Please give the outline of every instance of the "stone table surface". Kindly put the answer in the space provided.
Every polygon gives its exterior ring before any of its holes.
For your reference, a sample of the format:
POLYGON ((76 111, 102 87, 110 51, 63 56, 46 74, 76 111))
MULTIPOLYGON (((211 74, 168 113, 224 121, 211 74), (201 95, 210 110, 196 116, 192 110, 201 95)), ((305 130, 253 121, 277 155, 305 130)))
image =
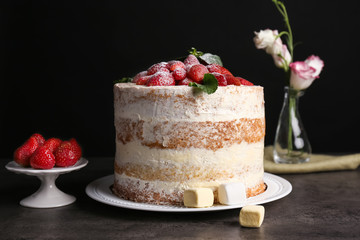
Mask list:
POLYGON ((153 212, 127 209, 108 205, 95 201, 86 195, 85 188, 90 182, 113 173, 113 158, 98 158, 88 158, 89 164, 81 170, 62 175, 55 181, 59 189, 77 197, 76 202, 70 205, 58 208, 42 209, 26 208, 19 205, 19 201, 35 192, 40 185, 40 181, 36 177, 15 174, 6 170, 5 166, 11 159, 1 159, 0 178, 1 201, 0 208, 0 239, 268 239, 360 239, 360 170, 288 175, 278 175, 288 180, 292 184, 293 190, 288 196, 279 200, 264 204, 265 210, 265 218, 261 228, 244 228, 240 226, 238 221, 240 209, 208 212, 182 213, 153 212))

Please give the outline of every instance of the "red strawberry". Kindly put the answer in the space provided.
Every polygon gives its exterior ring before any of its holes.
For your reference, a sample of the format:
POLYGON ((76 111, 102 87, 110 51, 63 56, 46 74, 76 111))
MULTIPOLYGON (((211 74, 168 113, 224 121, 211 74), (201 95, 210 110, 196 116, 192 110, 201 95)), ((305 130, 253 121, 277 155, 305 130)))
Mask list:
POLYGON ((147 71, 147 75, 152 75, 160 71, 167 72, 169 72, 169 64, 166 62, 159 62, 161 63, 157 63, 151 66, 147 71))
POLYGON ((147 71, 143 71, 141 72, 140 72, 134 76, 133 80, 132 81, 133 83, 137 83, 138 79, 142 77, 147 75, 147 71))
POLYGON ((54 152, 60 145, 62 141, 63 140, 61 140, 57 138, 51 138, 47 140, 46 140, 43 146, 47 148, 52 152, 54 152))
POLYGON ((225 75, 227 82, 228 85, 234 85, 239 86, 241 85, 241 81, 236 77, 232 76, 234 75, 225 74, 225 75))
POLYGON ((54 155, 51 151, 50 149, 45 146, 40 146, 30 158, 30 164, 32 168, 39 169, 50 169, 54 167, 55 165, 55 159, 54 155))
POLYGON ((30 166, 30 162, 29 160, 31 156, 36 150, 39 146, 39 144, 35 136, 31 136, 26 142, 15 150, 14 155, 14 161, 20 165, 24 167, 26 167, 30 166))
POLYGON ((199 83, 203 80, 204 76, 204 74, 209 73, 208 69, 203 65, 201 64, 196 64, 198 65, 193 65, 190 69, 187 74, 189 78, 193 80, 195 82, 199 83))
POLYGON ((43 145, 45 141, 44 137, 40 134, 39 133, 35 133, 31 136, 34 137, 35 137, 39 144, 39 146, 43 145))
POLYGON ((245 79, 240 77, 236 77, 241 83, 242 85, 249 86, 253 86, 254 84, 249 81, 245 79))
POLYGON ((171 72, 177 69, 181 68, 185 69, 185 64, 183 62, 176 60, 172 61, 170 61, 169 64, 169 69, 171 72))
POLYGON ((199 60, 194 55, 190 54, 189 54, 187 58, 184 61, 185 66, 191 66, 195 65, 200 64, 199 60))
POLYGON ((81 155, 81 150, 80 146, 76 143, 76 140, 71 140, 67 141, 63 141, 59 147, 55 150, 54 154, 55 158, 56 166, 61 167, 67 167, 72 166, 80 159, 81 155))
POLYGON ((176 85, 189 85, 190 82, 192 82, 191 79, 190 79, 186 77, 185 79, 178 81, 176 81, 176 85))
POLYGON ((212 73, 218 81, 218 85, 221 86, 226 86, 228 85, 227 82, 225 75, 215 72, 212 73))
POLYGON ((175 85, 175 81, 174 78, 171 73, 161 72, 159 72, 155 74, 148 80, 147 85, 148 86, 168 86, 175 85))
POLYGON ((187 74, 185 69, 183 68, 179 68, 175 69, 172 73, 172 74, 175 80, 181 80, 185 79, 186 75, 187 74))
POLYGON ((152 75, 148 76, 143 76, 138 78, 136 82, 136 85, 146 85, 147 83, 147 82, 152 75))
POLYGON ((82 150, 80 146, 76 140, 75 138, 72 138, 69 140, 73 147, 73 149, 76 155, 76 158, 80 159, 82 155, 82 150))
POLYGON ((224 67, 221 66, 217 64, 210 64, 206 66, 209 72, 211 73, 216 72, 222 74, 228 74, 232 75, 232 73, 224 67))

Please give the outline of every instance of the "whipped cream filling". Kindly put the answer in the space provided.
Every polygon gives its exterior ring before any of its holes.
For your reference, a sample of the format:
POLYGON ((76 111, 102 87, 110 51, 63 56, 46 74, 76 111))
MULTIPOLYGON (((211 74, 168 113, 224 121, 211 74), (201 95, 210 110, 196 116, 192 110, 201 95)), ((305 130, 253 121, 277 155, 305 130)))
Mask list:
POLYGON ((151 148, 143 145, 137 141, 130 142, 126 144, 116 141, 116 150, 115 160, 118 165, 127 163, 136 164, 142 164, 158 166, 161 165, 178 165, 181 167, 185 164, 198 165, 202 167, 221 167, 226 168, 236 166, 244 168, 255 167, 257 168, 263 166, 263 152, 264 140, 254 143, 243 142, 239 144, 234 144, 228 147, 222 148, 216 151, 200 148, 174 149, 165 149, 151 148))
POLYGON ((118 166, 135 165, 139 165, 143 166, 150 171, 155 169, 161 173, 161 169, 167 169, 170 167, 176 170, 178 175, 189 174, 190 180, 181 182, 165 181, 153 181, 143 180, 139 178, 126 176, 125 174, 115 174, 115 178, 119 184, 124 183, 129 180, 137 183, 137 185, 149 188, 150 186, 155 191, 164 191, 169 194, 173 191, 182 191, 185 189, 199 187, 209 187, 215 190, 221 183, 240 181, 248 188, 256 187, 263 179, 263 141, 255 143, 247 143, 235 144, 230 147, 223 148, 216 151, 194 148, 177 150, 171 149, 159 149, 146 147, 134 142, 129 143, 124 145, 118 141, 116 145, 116 156, 115 161, 118 166), (214 172, 225 173, 224 177, 215 180, 205 181, 197 179, 195 176, 205 175, 209 172, 214 172), (193 173, 184 172, 184 166, 190 167, 198 170, 193 173))

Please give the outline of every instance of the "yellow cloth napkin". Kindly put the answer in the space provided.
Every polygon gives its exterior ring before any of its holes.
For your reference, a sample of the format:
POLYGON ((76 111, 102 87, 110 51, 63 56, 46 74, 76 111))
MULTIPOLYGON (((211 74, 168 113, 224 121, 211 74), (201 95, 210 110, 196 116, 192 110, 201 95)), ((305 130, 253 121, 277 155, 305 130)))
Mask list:
POLYGON ((264 168, 265 172, 275 173, 279 174, 283 173, 299 173, 322 172, 326 171, 347 170, 352 170, 357 169, 360 164, 360 154, 340 155, 341 156, 318 154, 312 154, 309 162, 300 164, 278 164, 273 161, 273 146, 267 146, 264 150, 264 168))

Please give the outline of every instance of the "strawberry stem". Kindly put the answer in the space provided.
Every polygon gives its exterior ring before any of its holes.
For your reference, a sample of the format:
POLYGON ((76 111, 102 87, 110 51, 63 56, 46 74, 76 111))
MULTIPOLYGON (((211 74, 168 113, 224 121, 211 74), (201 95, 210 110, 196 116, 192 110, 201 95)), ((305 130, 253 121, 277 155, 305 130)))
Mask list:
POLYGON ((203 55, 204 53, 200 51, 197 51, 193 46, 189 51, 189 53, 195 56, 195 57, 199 57, 203 55))

